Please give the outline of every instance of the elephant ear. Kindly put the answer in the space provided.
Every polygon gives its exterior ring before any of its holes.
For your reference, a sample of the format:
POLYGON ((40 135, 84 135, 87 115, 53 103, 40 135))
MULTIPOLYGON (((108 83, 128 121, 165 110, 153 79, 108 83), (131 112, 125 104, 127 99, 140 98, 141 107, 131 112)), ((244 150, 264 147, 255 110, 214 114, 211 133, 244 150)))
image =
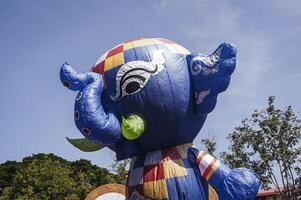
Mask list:
POLYGON ((186 59, 188 64, 195 98, 196 112, 198 114, 207 114, 211 112, 214 108, 216 104, 218 94, 226 90, 230 82, 230 77, 234 70, 236 65, 236 48, 233 44, 227 43, 223 43, 217 48, 213 54, 207 56, 198 53, 194 53, 187 55, 186 59))
POLYGON ((82 151, 87 152, 92 152, 97 151, 105 147, 105 145, 98 143, 89 141, 89 140, 85 138, 81 138, 73 139, 66 137, 67 141, 73 145, 73 146, 82 151))

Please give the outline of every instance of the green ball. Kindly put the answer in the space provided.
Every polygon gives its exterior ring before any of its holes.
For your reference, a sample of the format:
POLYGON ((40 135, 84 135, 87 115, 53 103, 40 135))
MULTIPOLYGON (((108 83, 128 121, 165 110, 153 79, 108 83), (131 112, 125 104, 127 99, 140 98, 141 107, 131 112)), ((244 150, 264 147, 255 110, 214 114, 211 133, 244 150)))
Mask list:
POLYGON ((125 138, 129 140, 134 140, 140 137, 143 133, 145 129, 145 123, 143 119, 137 115, 130 115, 127 119, 124 117, 122 117, 122 124, 121 129, 122 127, 122 133, 125 138))

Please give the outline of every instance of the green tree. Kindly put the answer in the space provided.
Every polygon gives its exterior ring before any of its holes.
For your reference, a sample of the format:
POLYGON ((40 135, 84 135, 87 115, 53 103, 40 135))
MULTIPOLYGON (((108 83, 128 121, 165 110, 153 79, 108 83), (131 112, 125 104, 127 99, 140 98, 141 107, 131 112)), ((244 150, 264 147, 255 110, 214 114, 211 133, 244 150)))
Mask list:
POLYGON ((207 152, 212 155, 215 156, 216 146, 215 136, 212 134, 208 134, 207 137, 203 138, 201 141, 201 142, 205 147, 207 152))
POLYGON ((72 162, 66 160, 52 154, 37 154, 25 158, 20 163, 9 161, 0 165, 0 175, 3 191, 0 196, 0 200, 8 200, 12 199, 17 200, 30 200, 42 200, 46 199, 57 200, 75 200, 84 199, 88 193, 98 186, 109 183, 116 183, 120 178, 116 175, 111 173, 107 170, 91 164, 90 161, 82 159, 72 162))
MULTIPOLYGON (((12 192, 5 194, 11 199, 30 199, 34 200, 45 199, 64 199, 70 195, 72 195, 76 186, 76 182, 69 176, 72 174, 72 170, 67 161, 52 154, 38 154, 31 157, 24 158, 22 163, 20 167, 17 171, 13 179, 13 185, 8 189, 12 192)), ((72 198, 75 199, 80 199, 78 198, 72 198)), ((2 198, 5 199, 5 196, 2 198)))
POLYGON ((112 163, 110 167, 115 173, 115 177, 116 183, 122 184, 126 184, 125 183, 127 179, 128 172, 128 168, 130 163, 130 159, 120 160, 122 161, 117 161, 116 157, 114 157, 114 160, 113 165, 112 163))
POLYGON ((80 199, 84 199, 89 192, 90 192, 97 187, 104 184, 117 182, 115 175, 110 173, 107 169, 100 168, 96 165, 92 165, 90 161, 83 159, 81 159, 70 163, 73 170, 73 172, 72 176, 76 183, 78 183, 77 187, 76 188, 76 193, 80 199))
POLYGON ((243 120, 241 125, 235 128, 235 129, 227 138, 230 140, 231 144, 229 148, 229 152, 222 152, 221 154, 222 160, 231 167, 246 167, 254 170, 260 177, 263 189, 269 188, 271 184, 280 190, 282 186, 284 190, 279 194, 283 197, 290 199, 296 199, 294 193, 297 188, 296 184, 297 176, 300 176, 300 156, 301 150, 300 146, 301 128, 300 121, 290 106, 289 106, 283 110, 276 108, 274 104, 275 97, 268 97, 268 107, 264 110, 259 111, 255 110, 251 117, 243 120), (277 169, 280 176, 280 180, 277 179, 277 169))
POLYGON ((4 188, 8 187, 12 184, 13 180, 13 176, 14 176, 20 164, 19 162, 13 161, 8 161, 0 165, 0 195, 1 195, 4 189, 4 188))

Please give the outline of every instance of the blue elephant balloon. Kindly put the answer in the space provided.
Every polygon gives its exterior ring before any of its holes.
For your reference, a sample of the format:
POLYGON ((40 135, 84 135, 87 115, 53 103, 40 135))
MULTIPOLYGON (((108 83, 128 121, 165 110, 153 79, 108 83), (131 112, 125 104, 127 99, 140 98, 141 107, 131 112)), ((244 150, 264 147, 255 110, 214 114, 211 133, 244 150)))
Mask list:
POLYGON ((241 199, 246 200, 255 198, 260 185, 258 177, 251 171, 246 169, 230 169, 208 154, 199 150, 192 144, 194 139, 202 128, 207 116, 215 107, 218 94, 226 90, 230 82, 230 78, 235 68, 236 62, 236 49, 234 45, 229 43, 223 43, 210 55, 205 55, 198 53, 192 53, 180 45, 170 40, 159 38, 142 38, 120 44, 103 54, 88 73, 79 73, 66 63, 61 67, 60 76, 62 83, 71 90, 78 91, 75 101, 74 117, 76 126, 87 139, 86 144, 107 147, 115 151, 118 159, 132 158, 127 183, 127 199, 166 199, 170 200, 191 199, 203 200, 208 199, 241 199))

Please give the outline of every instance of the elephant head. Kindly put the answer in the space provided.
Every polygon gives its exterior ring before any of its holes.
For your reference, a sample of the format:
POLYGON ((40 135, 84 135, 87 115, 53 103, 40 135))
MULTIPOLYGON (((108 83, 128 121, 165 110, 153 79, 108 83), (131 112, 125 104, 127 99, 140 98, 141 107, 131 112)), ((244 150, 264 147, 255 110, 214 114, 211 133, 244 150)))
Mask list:
POLYGON ((106 145, 115 151, 119 160, 154 150, 192 142, 204 124, 208 113, 212 111, 216 103, 217 95, 228 87, 231 75, 235 67, 236 49, 232 44, 226 43, 220 45, 214 53, 208 56, 200 54, 191 53, 183 47, 169 40, 157 38, 135 40, 120 44, 103 55, 88 73, 78 73, 66 63, 61 68, 60 75, 63 85, 74 91, 79 91, 75 101, 74 119, 77 127, 87 139, 106 145))

